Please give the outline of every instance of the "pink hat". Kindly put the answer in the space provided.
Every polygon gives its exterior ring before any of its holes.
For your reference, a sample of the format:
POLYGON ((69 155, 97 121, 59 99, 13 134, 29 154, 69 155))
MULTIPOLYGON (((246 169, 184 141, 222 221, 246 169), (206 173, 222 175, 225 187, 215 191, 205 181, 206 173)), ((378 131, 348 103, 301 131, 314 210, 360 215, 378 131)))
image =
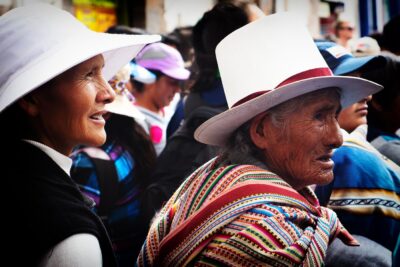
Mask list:
POLYGON ((170 77, 179 80, 185 80, 189 78, 190 73, 191 72, 184 68, 184 62, 180 53, 174 48, 168 45, 161 43, 153 43, 153 44, 146 46, 137 56, 135 60, 138 65, 147 69, 152 70, 157 70, 170 77))

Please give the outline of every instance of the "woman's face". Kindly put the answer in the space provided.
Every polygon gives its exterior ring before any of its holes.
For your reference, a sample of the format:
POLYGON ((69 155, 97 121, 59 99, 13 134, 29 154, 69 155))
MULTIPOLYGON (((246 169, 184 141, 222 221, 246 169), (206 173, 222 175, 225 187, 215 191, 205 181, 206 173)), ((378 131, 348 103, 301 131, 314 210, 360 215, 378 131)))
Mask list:
POLYGON ((350 133, 354 130, 359 126, 363 124, 367 124, 368 105, 367 102, 371 101, 371 96, 368 96, 358 102, 347 107, 340 112, 338 119, 340 127, 350 133))
POLYGON ((178 93, 182 90, 180 86, 181 82, 168 76, 164 75, 162 75, 156 82, 156 86, 154 87, 153 96, 153 98, 152 96, 154 106, 159 110, 169 105, 173 99, 176 93, 178 93))
POLYGON ((332 158, 333 149, 339 147, 343 142, 338 123, 337 118, 340 108, 339 96, 335 91, 331 90, 327 95, 320 92, 310 93, 316 95, 316 97, 306 98, 290 112, 284 115, 282 125, 279 127, 272 122, 271 115, 267 113, 264 118, 259 119, 262 124, 262 128, 263 142, 261 146, 264 151, 267 166, 274 172, 279 175, 297 190, 312 184, 328 184, 333 178, 333 164, 332 158))
POLYGON ((104 63, 103 55, 98 55, 70 69, 58 76, 49 83, 49 85, 32 92, 32 99, 36 102, 37 113, 33 120, 34 126, 38 134, 39 141, 55 149, 61 153, 68 155, 76 145, 84 144, 82 145, 98 146, 103 144, 106 138, 106 134, 104 129, 105 123, 103 116, 106 112, 104 109, 106 103, 112 102, 115 96, 113 91, 102 75, 102 70, 104 63))

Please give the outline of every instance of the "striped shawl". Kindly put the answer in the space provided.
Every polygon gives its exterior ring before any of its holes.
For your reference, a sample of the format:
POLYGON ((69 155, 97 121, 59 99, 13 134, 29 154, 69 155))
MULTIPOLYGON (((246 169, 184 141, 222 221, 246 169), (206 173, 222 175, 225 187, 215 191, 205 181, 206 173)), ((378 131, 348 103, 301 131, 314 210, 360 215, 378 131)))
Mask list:
POLYGON ((177 190, 154 220, 137 261, 138 266, 269 266, 322 266, 328 245, 337 235, 348 245, 357 245, 357 241, 344 229, 332 210, 320 207, 314 193, 307 187, 299 193, 273 173, 252 165, 234 165, 218 167, 218 157, 207 163, 194 172, 177 190))

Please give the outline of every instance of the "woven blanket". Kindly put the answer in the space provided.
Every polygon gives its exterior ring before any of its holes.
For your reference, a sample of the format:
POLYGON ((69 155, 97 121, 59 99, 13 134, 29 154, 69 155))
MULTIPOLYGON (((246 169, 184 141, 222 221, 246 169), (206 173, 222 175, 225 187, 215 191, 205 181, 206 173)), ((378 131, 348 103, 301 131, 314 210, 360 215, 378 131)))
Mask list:
POLYGON ((329 242, 338 236, 348 245, 358 245, 357 241, 344 229, 333 211, 319 206, 318 201, 311 189, 305 188, 299 193, 275 174, 252 165, 233 165, 217 168, 218 157, 202 166, 185 181, 169 200, 154 220, 137 261, 137 266, 269 266, 322 266, 329 242))

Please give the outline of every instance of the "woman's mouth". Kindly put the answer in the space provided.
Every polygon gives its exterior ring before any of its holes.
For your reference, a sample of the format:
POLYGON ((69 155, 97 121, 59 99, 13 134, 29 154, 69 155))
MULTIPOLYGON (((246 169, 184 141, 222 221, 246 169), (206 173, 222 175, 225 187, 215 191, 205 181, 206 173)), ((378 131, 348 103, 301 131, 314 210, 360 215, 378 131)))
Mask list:
POLYGON ((108 112, 104 111, 100 111, 102 112, 98 112, 90 116, 90 119, 96 123, 104 125, 105 124, 105 120, 103 116, 108 112))
POLYGON ((366 116, 368 113, 368 106, 366 105, 356 110, 356 114, 357 113, 361 115, 366 116))
POLYGON ((326 154, 322 156, 317 158, 317 161, 319 161, 321 165, 322 164, 324 169, 329 169, 333 168, 334 163, 332 159, 332 153, 327 153, 329 154, 326 154))

